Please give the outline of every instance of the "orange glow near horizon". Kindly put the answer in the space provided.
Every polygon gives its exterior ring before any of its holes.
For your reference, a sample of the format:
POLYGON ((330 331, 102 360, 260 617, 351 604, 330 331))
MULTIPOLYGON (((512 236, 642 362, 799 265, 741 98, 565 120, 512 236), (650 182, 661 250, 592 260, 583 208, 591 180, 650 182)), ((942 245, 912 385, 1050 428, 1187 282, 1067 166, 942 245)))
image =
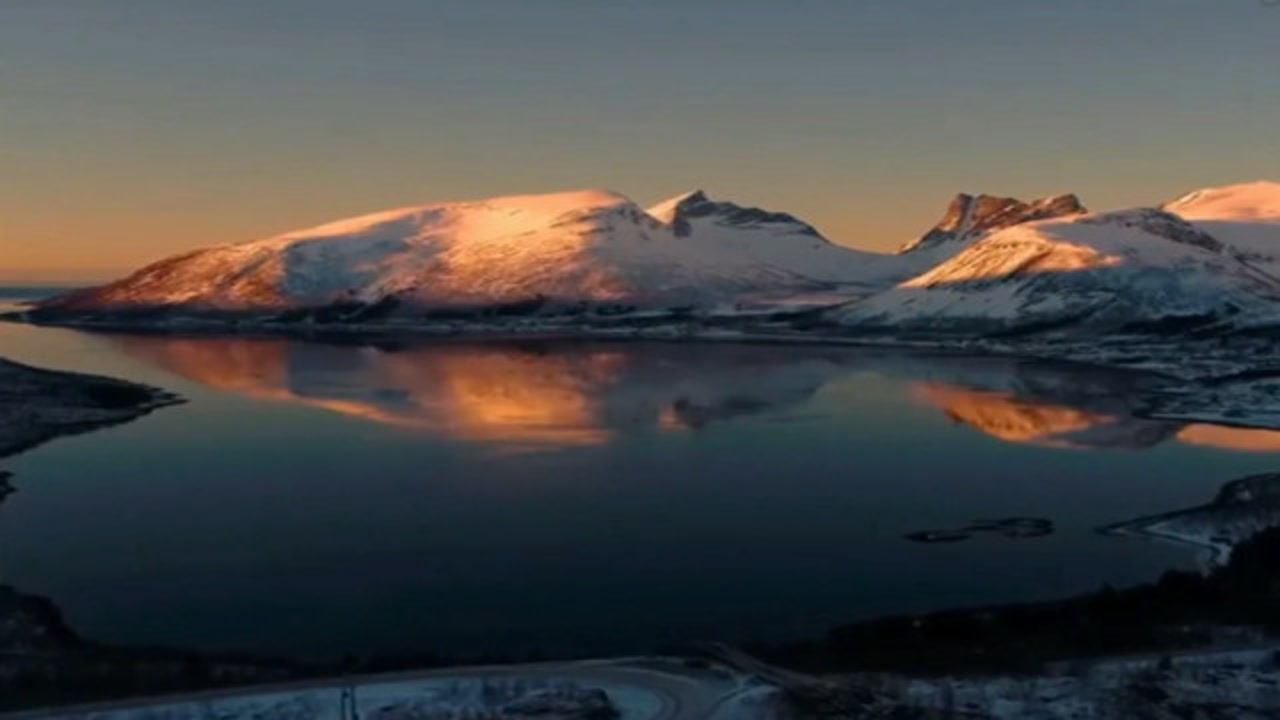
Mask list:
POLYGON ((0 283, 99 282, 187 250, 256 239, 387 208, 584 187, 615 188, 644 206, 698 186, 715 198, 794 214, 840 245, 888 252, 930 228, 957 191, 1031 198, 1074 191, 1094 210, 1152 205, 1194 189, 1274 175, 1278 141, 1271 119, 1280 115, 1280 74, 1274 73, 1276 14, 1255 4, 1187 3, 1176 12, 1154 12, 1142 3, 1110 3, 1088 8, 998 0, 980 3, 809 3, 801 10, 773 2, 735 2, 733 12, 697 3, 467 2, 286 0, 270 3, 135 3, 124 13, 111 2, 5 2, 0 29, 4 60, 0 106, 0 283))
MULTIPOLYGON (((283 194, 279 207, 232 206, 223 211, 202 207, 171 208, 160 213, 143 206, 151 198, 142 196, 126 199, 130 206, 68 206, 61 202, 50 208, 48 197, 13 198, 11 206, 0 193, 0 283, 98 284, 123 277, 150 263, 192 250, 250 241, 393 208, 482 198, 512 192, 556 192, 575 185, 551 186, 531 190, 502 184, 464 196, 444 188, 419 194, 395 191, 375 197, 366 190, 344 195, 340 178, 309 178, 308 183, 329 185, 316 188, 319 199, 312 201, 296 197, 296 187, 283 194)), ((753 197, 748 199, 725 193, 711 192, 716 197, 788 211, 812 222, 825 215, 827 222, 817 224, 824 235, 838 244, 888 252, 927 229, 941 212, 947 198, 921 198, 919 213, 912 217, 893 217, 871 208, 855 217, 833 197, 830 206, 799 209, 787 204, 786 198, 753 197)), ((632 197, 642 207, 680 192, 684 186, 675 180, 669 189, 632 197)))

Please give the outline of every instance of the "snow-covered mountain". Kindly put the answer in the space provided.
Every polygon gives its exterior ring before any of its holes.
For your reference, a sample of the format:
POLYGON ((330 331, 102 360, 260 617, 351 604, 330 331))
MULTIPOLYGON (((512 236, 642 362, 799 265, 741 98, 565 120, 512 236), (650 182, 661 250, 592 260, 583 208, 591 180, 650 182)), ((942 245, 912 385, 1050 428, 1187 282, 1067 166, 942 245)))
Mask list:
POLYGON ((1163 209, 1179 216, 1195 225, 1224 244, 1230 253, 1242 261, 1280 277, 1280 183, 1265 181, 1255 182, 1194 191, 1163 205, 1163 209))
POLYGON ((1147 208, 1061 217, 1027 222, 988 234, 930 270, 859 303, 840 309, 834 317, 846 326, 905 334, 972 337, 1035 333, 1153 333, 1158 334, 1235 329, 1277 321, 1280 280, 1263 262, 1255 261, 1268 236, 1280 247, 1280 224, 1255 220, 1280 200, 1277 186, 1237 186, 1201 192, 1170 205, 1195 217, 1195 224, 1166 209, 1147 208), (1222 229, 1220 222, 1234 223, 1229 242, 1208 232, 1222 229), (1255 256, 1242 252, 1240 238, 1248 238, 1255 256))
POLYGON ((680 197, 648 213, 620 194, 599 190, 509 197, 399 209, 343 220, 262 240, 192 252, 155 263, 118 282, 55 299, 40 307, 43 314, 146 312, 272 314, 328 308, 365 319, 443 310, 503 309, 524 313, 540 308, 662 309, 712 306, 741 300, 826 290, 836 283, 867 281, 861 264, 875 256, 830 244, 810 226, 788 215, 711 201, 702 192, 680 197))
POLYGON ((615 192, 592 190, 429 205, 372 214, 251 242, 196 251, 155 263, 118 282, 48 300, 19 318, 37 322, 100 325, 188 324, 192 318, 216 329, 246 322, 284 332, 296 325, 362 330, 373 325, 428 331, 529 333, 574 331, 673 337, 766 335, 775 338, 946 344, 962 341, 987 351, 1037 353, 1169 371, 1168 363, 1133 359, 1167 355, 1168 341, 1248 334, 1228 352, 1194 352, 1196 367, 1180 376, 1218 376, 1270 361, 1269 333, 1280 325, 1280 183, 1261 182, 1199 190, 1158 207, 1088 213, 1073 194, 1027 201, 983 195, 958 195, 937 225, 896 255, 865 252, 835 244, 795 216, 714 200, 697 190, 644 209, 615 192), (1088 343, 1088 353, 1065 352, 1066 345, 1088 343))
POLYGON ((830 242, 812 226, 788 214, 773 212, 711 200, 700 190, 672 197, 648 209, 648 213, 668 227, 678 237, 708 254, 744 258, 765 267, 783 268, 807 278, 866 291, 882 289, 913 274, 912 269, 919 270, 917 262, 897 255, 856 250, 830 242))
POLYGON ((1075 195, 1068 194, 1046 197, 1027 202, 1015 198, 959 193, 952 199, 942 219, 924 235, 902 246, 899 253, 917 256, 927 256, 929 265, 941 261, 965 248, 971 242, 992 232, 1031 221, 1086 213, 1086 209, 1075 195))
POLYGON ((117 282, 43 302, 31 317, 45 321, 106 320, 125 323, 154 322, 156 318, 380 323, 390 319, 428 319, 480 313, 493 317, 669 311, 767 306, 780 298, 791 308, 842 302, 873 294, 925 270, 933 262, 996 227, 1080 210, 1073 195, 1027 202, 983 196, 958 198, 945 218, 912 251, 896 254, 860 251, 827 241, 813 226, 789 214, 713 200, 700 190, 678 195, 645 210, 623 196, 603 189, 418 206, 375 213, 254 241, 190 252, 154 263, 117 282))

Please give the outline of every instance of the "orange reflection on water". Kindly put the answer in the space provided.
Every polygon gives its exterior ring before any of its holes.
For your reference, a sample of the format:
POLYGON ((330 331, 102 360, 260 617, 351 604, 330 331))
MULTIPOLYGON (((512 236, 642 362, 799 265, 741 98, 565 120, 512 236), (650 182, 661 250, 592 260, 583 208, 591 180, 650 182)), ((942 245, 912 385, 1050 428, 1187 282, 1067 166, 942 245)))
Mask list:
POLYGON ((1007 442, 1065 448, 1130 447, 1147 447, 1171 436, 1184 443, 1235 451, 1258 452, 1280 452, 1280 431, 1195 423, 1180 427, 1176 422, 1143 419, 1096 411, 1018 395, 1012 392, 973 389, 934 382, 913 384, 913 393, 917 398, 937 407, 952 419, 1007 442))
POLYGON ((299 344, 281 340, 229 339, 182 339, 133 337, 120 340, 126 351, 185 378, 213 387, 261 399, 296 402, 386 424, 436 432, 467 440, 491 440, 530 445, 575 446, 599 444, 609 439, 614 432, 602 423, 599 390, 614 381, 625 359, 620 354, 601 351, 570 356, 517 352, 500 352, 490 348, 437 346, 433 348, 390 352, 368 347, 357 348, 299 344))
MULTIPOLYGON (((116 337, 126 353, 198 383, 261 399, 298 403, 380 423, 467 440, 488 442, 511 450, 601 445, 629 430, 689 431, 738 418, 803 405, 819 388, 859 367, 770 348, 687 347, 659 349, 634 346, 575 344, 560 346, 437 343, 392 349, 245 338, 116 337)), ((908 384, 913 397, 943 411, 951 419, 1006 442, 1060 448, 1148 448, 1170 440, 1239 451, 1280 451, 1280 432, 1151 419, 1137 411, 1143 406, 1126 379, 1069 375, 1025 368, 966 377, 970 366, 941 364, 931 369, 960 375, 908 384)))
POLYGON ((1058 447, 1080 447, 1064 436, 1100 425, 1114 423, 1117 418, 1072 407, 1052 404, 1020 397, 1009 392, 970 389, 933 382, 921 382, 913 385, 913 392, 916 397, 939 408, 949 417, 999 439, 1011 442, 1058 447))
POLYGON ((1181 441, 1189 444, 1215 447, 1223 449, 1251 452, 1280 452, 1280 431, 1205 424, 1190 424, 1179 431, 1177 438, 1181 441))

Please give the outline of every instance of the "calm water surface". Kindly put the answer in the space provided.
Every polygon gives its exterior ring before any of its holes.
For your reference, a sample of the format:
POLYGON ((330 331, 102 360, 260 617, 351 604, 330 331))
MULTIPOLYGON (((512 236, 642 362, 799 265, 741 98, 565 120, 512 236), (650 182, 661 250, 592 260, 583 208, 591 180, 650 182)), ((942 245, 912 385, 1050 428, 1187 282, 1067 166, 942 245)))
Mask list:
POLYGON ((378 348, 267 340, 111 336, 0 324, 0 355, 35 364, 118 376, 175 390, 190 400, 131 424, 54 442, 5 462, 20 490, 0 510, 0 581, 54 599, 81 633, 103 641, 315 653, 436 651, 469 654, 493 651, 626 652, 688 639, 791 638, 872 614, 1040 598, 1152 578, 1166 567, 1195 565, 1196 557, 1180 547, 1096 535, 1097 525, 1206 502, 1226 479, 1276 469, 1280 434, 1137 419, 1134 377, 1015 362, 926 358, 851 350, 759 346, 577 343, 484 344, 440 343, 378 348), (985 536, 946 545, 907 542, 904 533, 1005 516, 1046 516, 1057 525, 1052 536, 1019 540, 985 536))

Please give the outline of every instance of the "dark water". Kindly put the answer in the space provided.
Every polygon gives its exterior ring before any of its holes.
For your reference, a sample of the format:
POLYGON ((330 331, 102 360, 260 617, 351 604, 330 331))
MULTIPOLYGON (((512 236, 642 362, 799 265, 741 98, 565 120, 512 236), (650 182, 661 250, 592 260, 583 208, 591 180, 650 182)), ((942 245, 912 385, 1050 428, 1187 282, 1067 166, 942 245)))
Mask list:
POLYGON ((1129 376, 998 360, 933 359, 853 350, 723 345, 605 344, 442 344, 379 348, 276 341, 109 336, 0 324, 0 354, 30 363, 113 375, 164 386, 191 400, 126 426, 59 440, 6 462, 19 489, 0 510, 0 581, 53 598, 80 632, 103 641, 312 652, 489 651, 624 652, 687 639, 777 638, 814 633, 840 622, 880 613, 1041 598, 1151 578, 1170 565, 1193 566, 1196 557, 1181 547, 1097 535, 1099 525, 1206 502, 1233 476, 1275 470, 1280 434, 1135 419, 1137 381, 1129 376), (1056 532, 1022 540, 985 532, 961 543, 921 544, 902 539, 909 532, 1008 516, 1048 517, 1056 532))
POLYGON ((16 303, 48 297, 73 289, 66 286, 39 286, 33 285, 11 286, 0 285, 0 303, 16 303))

